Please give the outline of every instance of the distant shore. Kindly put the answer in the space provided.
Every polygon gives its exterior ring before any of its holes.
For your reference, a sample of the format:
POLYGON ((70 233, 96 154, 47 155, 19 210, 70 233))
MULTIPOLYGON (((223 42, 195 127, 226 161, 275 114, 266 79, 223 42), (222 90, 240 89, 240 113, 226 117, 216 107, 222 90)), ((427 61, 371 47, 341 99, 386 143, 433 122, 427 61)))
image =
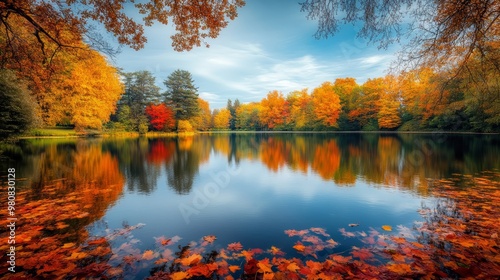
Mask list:
POLYGON ((94 130, 81 132, 78 132, 71 128, 66 128, 50 128, 36 129, 16 138, 19 139, 39 139, 62 138, 132 138, 144 136, 145 137, 166 137, 189 136, 197 134, 281 134, 474 134, 495 135, 500 134, 500 132, 482 132, 460 131, 435 131, 431 130, 413 131, 252 131, 234 130, 236 131, 226 130, 198 131, 194 132, 149 132, 145 134, 140 134, 137 132, 115 131, 98 131, 94 130))

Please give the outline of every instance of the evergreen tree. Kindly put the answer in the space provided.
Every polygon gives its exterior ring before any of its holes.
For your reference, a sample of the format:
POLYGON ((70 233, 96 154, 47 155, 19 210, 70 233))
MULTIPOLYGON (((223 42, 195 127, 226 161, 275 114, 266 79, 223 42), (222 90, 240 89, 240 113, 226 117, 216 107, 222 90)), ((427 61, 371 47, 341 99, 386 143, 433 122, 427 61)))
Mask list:
POLYGON ((168 76, 164 83, 168 90, 164 93, 165 97, 165 101, 168 106, 174 110, 176 120, 187 120, 197 114, 199 110, 197 89, 194 85, 194 82, 190 73, 185 70, 177 70, 168 76))
POLYGON ((229 125, 231 130, 235 130, 236 129, 237 119, 237 110, 240 106, 240 103, 238 99, 236 99, 233 105, 231 99, 228 99, 227 108, 228 111, 229 109, 230 115, 229 125))
POLYGON ((33 123, 35 119, 35 112, 36 104, 31 98, 27 89, 15 76, 11 71, 4 70, 0 70, 0 101, 0 119, 2 120, 0 123, 0 138, 6 138, 23 132, 29 128, 33 123))
POLYGON ((121 74, 124 78, 125 91, 121 99, 118 103, 119 121, 127 126, 131 126, 132 130, 138 131, 140 126, 141 127, 147 126, 148 120, 145 111, 146 106, 151 103, 159 103, 161 98, 160 89, 159 87, 155 85, 155 77, 148 71, 137 71, 139 72, 125 73, 121 74), (124 112, 128 112, 128 119, 127 117, 124 112))

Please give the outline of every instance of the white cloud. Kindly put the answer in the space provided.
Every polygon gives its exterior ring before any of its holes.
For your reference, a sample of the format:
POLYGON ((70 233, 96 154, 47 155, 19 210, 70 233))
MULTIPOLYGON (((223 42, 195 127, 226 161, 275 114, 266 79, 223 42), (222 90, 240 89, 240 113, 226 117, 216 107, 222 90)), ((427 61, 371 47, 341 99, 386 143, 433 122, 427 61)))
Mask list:
POLYGON ((271 90, 279 90, 286 94, 292 91, 307 88, 311 90, 326 81, 332 81, 340 77, 355 77, 360 84, 369 78, 382 76, 394 57, 394 50, 378 51, 375 47, 368 47, 365 41, 353 39, 355 34, 347 38, 345 33, 329 40, 314 40, 315 23, 306 20, 297 3, 288 5, 255 1, 240 9, 238 18, 222 31, 217 39, 209 40, 210 48, 200 47, 187 52, 174 52, 170 46, 169 36, 173 31, 171 26, 167 28, 157 25, 146 29, 149 42, 144 49, 138 52, 126 50, 117 58, 118 66, 127 71, 149 70, 157 79, 157 85, 163 87, 162 81, 172 72, 177 69, 184 69, 192 73, 195 84, 199 89, 201 97, 209 101, 212 108, 224 107, 228 98, 233 100, 237 98, 242 102, 259 101, 271 90))

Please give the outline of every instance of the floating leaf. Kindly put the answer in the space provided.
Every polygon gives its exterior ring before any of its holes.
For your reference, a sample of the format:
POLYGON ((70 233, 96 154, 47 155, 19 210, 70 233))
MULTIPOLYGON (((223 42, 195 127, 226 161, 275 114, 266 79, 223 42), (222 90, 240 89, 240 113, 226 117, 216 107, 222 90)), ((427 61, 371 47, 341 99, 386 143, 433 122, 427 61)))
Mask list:
POLYGON ((258 266, 259 270, 258 272, 265 273, 272 273, 272 266, 269 262, 269 260, 270 259, 266 258, 257 263, 257 268, 258 266))
POLYGON ((75 246, 75 243, 65 243, 62 247, 63 249, 70 248, 75 246))
POLYGON ((164 237, 166 236, 161 236, 159 237, 154 237, 155 241, 159 243, 160 245, 165 246, 170 245, 168 244, 172 243, 172 239, 168 238, 164 237))
POLYGON ((338 242, 337 242, 330 238, 330 239, 327 240, 326 243, 327 241, 327 246, 330 248, 332 248, 338 245, 338 242))
POLYGON ((388 225, 383 225, 381 228, 386 231, 392 231, 392 227, 388 225))
POLYGON ((272 246, 270 250, 271 254, 275 255, 282 254, 283 254, 280 249, 274 246, 272 246))
POLYGON ((301 268, 294 262, 292 262, 286 267, 287 269, 288 270, 294 272, 295 272, 299 269, 301 268))
POLYGON ((206 235, 208 236, 204 236, 203 239, 205 241, 209 243, 212 243, 216 240, 216 236, 212 235, 206 235))
POLYGON ((404 274, 411 272, 411 266, 407 264, 402 263, 400 264, 389 264, 387 267, 389 270, 395 273, 403 275, 404 274))
POLYGON ((199 264, 190 268, 187 271, 190 276, 200 276, 209 277, 212 273, 207 265, 201 264, 199 264))
POLYGON ((233 242, 235 243, 230 243, 227 247, 228 250, 233 251, 239 251, 243 249, 243 247, 240 242, 233 242))
POLYGON ((330 235, 326 233, 326 230, 322 228, 314 227, 310 228, 311 231, 315 233, 320 234, 326 237, 329 237, 330 235))
POLYGON ((179 272, 175 272, 170 275, 170 279, 173 280, 180 280, 187 279, 189 278, 189 274, 186 272, 181 271, 179 272))
POLYGON ((305 248, 305 246, 299 242, 297 243, 295 243, 297 244, 293 246, 293 248, 300 252, 304 252, 305 248))
POLYGON ((202 258, 202 256, 198 254, 194 254, 180 260, 180 263, 185 266, 191 266, 197 264, 202 258))
POLYGON ((155 253, 151 250, 147 250, 143 253, 142 258, 142 259, 146 260, 150 260, 154 258, 155 257, 155 253))
POLYGON ((302 236, 308 233, 310 231, 306 230, 301 230, 299 231, 295 230, 291 229, 293 230, 285 230, 285 235, 286 233, 289 237, 298 236, 302 236))
POLYGON ((348 237, 355 237, 355 234, 351 232, 347 232, 344 228, 343 228, 339 229, 339 230, 343 236, 348 237))
POLYGON ((242 257, 243 255, 248 262, 250 260, 253 259, 253 252, 245 250, 244 249, 241 253, 242 257))
POLYGON ((235 265, 231 265, 230 267, 229 265, 229 270, 233 273, 234 273, 240 269, 240 266, 235 265))

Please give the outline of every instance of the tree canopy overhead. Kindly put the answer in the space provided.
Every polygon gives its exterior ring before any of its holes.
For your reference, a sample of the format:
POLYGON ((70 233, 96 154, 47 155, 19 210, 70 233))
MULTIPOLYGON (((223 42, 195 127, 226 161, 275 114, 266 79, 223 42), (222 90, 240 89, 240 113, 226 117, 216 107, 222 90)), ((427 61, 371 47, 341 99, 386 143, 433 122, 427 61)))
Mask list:
POLYGON ((471 56, 477 54, 497 65, 496 71, 500 72, 499 62, 487 54, 492 50, 499 47, 500 39, 500 1, 494 0, 472 0, 468 1, 458 0, 406 0, 402 1, 388 0, 365 0, 361 1, 325 0, 306 0, 301 3, 301 10, 307 13, 307 18, 318 20, 318 29, 315 35, 318 39, 336 34, 341 24, 363 22, 363 26, 357 35, 373 42, 378 42, 380 47, 385 48, 390 44, 408 36, 410 41, 402 54, 400 62, 408 62, 408 66, 459 66, 458 71, 464 70, 464 66, 471 56))
MULTIPOLYGON (((127 45, 137 50, 143 47, 146 41, 143 25, 150 26, 156 23, 167 25, 170 21, 175 27, 176 33, 171 36, 173 48, 177 51, 189 50, 194 46, 199 46, 203 43, 207 45, 204 38, 216 38, 221 30, 227 26, 229 20, 235 19, 237 15, 237 9, 245 5, 244 0, 208 0, 204 1, 192 0, 181 1, 177 0, 150 0, 137 3, 121 0, 42 0, 38 1, 24 0, 0 0, 0 23, 3 32, 7 33, 7 40, 14 40, 18 35, 13 27, 18 24, 29 26, 32 34, 36 39, 42 52, 46 52, 45 47, 47 40, 59 47, 75 47, 74 43, 84 38, 97 49, 110 51, 109 46, 95 30, 92 24, 99 23, 109 32, 115 36, 120 44, 127 45), (143 23, 136 20, 124 11, 134 7, 143 17, 143 23), (13 23, 13 19, 21 22, 13 23)), ((15 51, 15 45, 9 45, 11 51, 15 51)))

